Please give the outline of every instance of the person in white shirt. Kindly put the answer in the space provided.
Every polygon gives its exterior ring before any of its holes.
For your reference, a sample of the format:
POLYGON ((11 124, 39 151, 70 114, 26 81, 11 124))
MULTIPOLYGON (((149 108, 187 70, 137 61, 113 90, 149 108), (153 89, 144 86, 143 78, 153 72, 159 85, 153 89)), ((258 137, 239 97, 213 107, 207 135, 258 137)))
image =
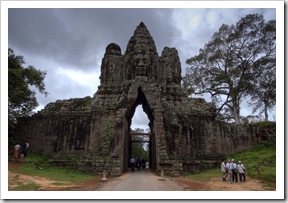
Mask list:
POLYGON ((229 183, 232 183, 232 171, 230 170, 230 166, 231 162, 230 164, 230 159, 228 159, 226 165, 226 171, 227 169, 229 183))
POLYGON ((246 181, 245 168, 243 164, 242 165, 241 161, 238 161, 238 163, 237 168, 239 172, 240 181, 241 183, 243 179, 244 183, 246 181))
POLYGON ((17 160, 20 156, 21 145, 20 144, 16 144, 14 148, 14 156, 17 160))
POLYGON ((226 172, 226 166, 224 161, 226 160, 223 160, 221 164, 222 179, 224 181, 226 181, 226 178, 228 174, 226 172))

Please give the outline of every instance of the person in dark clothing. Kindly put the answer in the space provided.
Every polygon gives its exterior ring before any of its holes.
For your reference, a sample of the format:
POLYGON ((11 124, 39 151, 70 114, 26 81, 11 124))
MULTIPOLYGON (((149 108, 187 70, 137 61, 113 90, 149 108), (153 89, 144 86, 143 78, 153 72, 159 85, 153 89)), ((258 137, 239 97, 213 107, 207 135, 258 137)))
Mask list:
POLYGON ((27 142, 25 142, 21 144, 21 158, 23 158, 27 156, 27 150, 29 146, 29 143, 27 142))
POLYGON ((232 164, 232 182, 234 182, 234 179, 237 184, 238 182, 238 172, 237 165, 234 161, 234 159, 231 160, 232 164))
POLYGON ((144 158, 142 158, 141 161, 141 165, 142 169, 146 168, 146 162, 144 158))

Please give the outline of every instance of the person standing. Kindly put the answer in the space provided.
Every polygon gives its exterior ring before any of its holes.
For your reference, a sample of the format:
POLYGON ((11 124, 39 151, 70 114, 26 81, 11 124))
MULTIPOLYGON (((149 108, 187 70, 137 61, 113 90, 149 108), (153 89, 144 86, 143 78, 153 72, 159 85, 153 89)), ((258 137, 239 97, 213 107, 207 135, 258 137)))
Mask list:
POLYGON ((226 165, 226 173, 228 174, 228 178, 230 185, 232 182, 232 172, 230 168, 231 168, 231 164, 230 159, 228 159, 226 165))
POLYGON ((28 142, 25 142, 21 144, 21 158, 22 158, 26 157, 27 153, 27 149, 29 146, 28 142))
POLYGON ((241 161, 238 161, 238 165, 237 166, 239 173, 240 182, 244 181, 245 182, 246 181, 245 168, 243 164, 242 165, 241 161))
POLYGON ((231 160, 232 166, 232 182, 234 182, 234 179, 237 184, 238 182, 238 172, 237 165, 234 161, 234 159, 231 160))
POLYGON ((227 174, 226 171, 226 167, 225 160, 222 160, 221 167, 222 177, 222 181, 226 181, 227 174))
POLYGON ((21 146, 18 142, 14 147, 14 156, 17 160, 20 156, 21 146))
POLYGON ((132 155, 130 159, 130 162, 131 170, 134 171, 135 165, 136 160, 133 155, 132 155))

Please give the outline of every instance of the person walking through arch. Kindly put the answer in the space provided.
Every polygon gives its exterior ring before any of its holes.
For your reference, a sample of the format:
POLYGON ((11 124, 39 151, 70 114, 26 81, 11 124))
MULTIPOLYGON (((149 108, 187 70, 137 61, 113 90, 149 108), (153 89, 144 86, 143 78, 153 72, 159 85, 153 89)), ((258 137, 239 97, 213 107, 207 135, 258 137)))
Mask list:
POLYGON ((134 171, 135 165, 136 160, 133 155, 132 155, 130 159, 130 163, 131 171, 134 171))

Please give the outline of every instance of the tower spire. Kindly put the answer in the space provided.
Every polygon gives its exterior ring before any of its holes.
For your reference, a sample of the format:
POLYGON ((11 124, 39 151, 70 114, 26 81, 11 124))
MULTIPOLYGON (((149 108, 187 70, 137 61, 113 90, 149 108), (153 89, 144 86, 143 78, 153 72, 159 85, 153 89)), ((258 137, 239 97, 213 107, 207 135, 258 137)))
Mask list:
POLYGON ((145 24, 141 21, 139 25, 136 28, 133 35, 130 39, 128 43, 127 48, 125 54, 129 54, 132 52, 138 51, 135 49, 139 49, 139 48, 147 50, 147 51, 156 53, 158 57, 158 55, 154 41, 147 28, 145 24))

